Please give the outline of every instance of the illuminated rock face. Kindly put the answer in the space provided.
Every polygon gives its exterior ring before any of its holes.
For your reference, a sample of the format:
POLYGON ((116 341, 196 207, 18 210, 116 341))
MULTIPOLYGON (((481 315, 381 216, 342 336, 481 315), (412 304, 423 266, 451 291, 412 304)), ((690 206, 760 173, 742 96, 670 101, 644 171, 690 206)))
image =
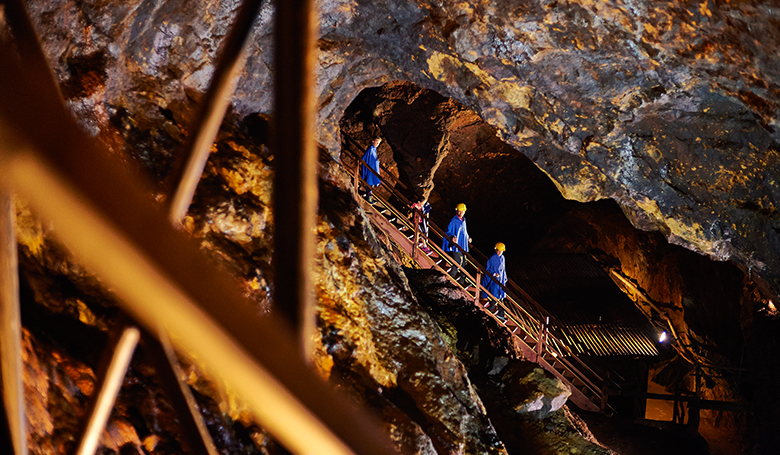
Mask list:
MULTIPOLYGON (((318 135, 322 143, 336 156, 340 147, 338 127, 343 111, 362 89, 395 80, 407 80, 464 104, 497 129, 499 136, 548 174, 566 198, 585 202, 612 197, 624 207, 639 228, 661 230, 670 241, 718 259, 731 259, 767 279, 775 293, 780 289, 777 197, 778 158, 776 101, 780 79, 775 56, 779 41, 777 9, 749 3, 651 2, 443 2, 439 6, 413 1, 372 2, 337 0, 320 2, 320 33, 316 92, 319 98, 318 135)), ((189 2, 130 2, 114 9, 91 3, 82 5, 33 1, 30 7, 40 26, 47 51, 85 124, 97 133, 113 123, 125 137, 146 145, 135 154, 160 176, 166 172, 172 145, 182 138, 197 98, 208 84, 218 47, 234 13, 235 3, 189 2)), ((257 20, 246 67, 232 102, 237 115, 271 112, 271 8, 267 3, 257 20)))
MULTIPOLYGON (((320 39, 318 43, 318 139, 335 158, 341 147, 339 125, 345 110, 365 89, 400 80, 437 93, 450 108, 441 120, 467 122, 473 114, 485 121, 508 146, 499 157, 486 156, 483 168, 515 169, 516 160, 530 161, 550 177, 561 194, 575 202, 614 198, 637 228, 660 231, 669 241, 720 260, 729 259, 765 282, 764 297, 780 292, 778 197, 777 94, 778 10, 749 3, 560 1, 429 2, 324 0, 320 2, 320 39)), ((235 13, 236 2, 201 1, 57 2, 32 0, 27 4, 69 106, 84 126, 118 156, 139 162, 158 181, 165 177, 188 131, 198 101, 209 82, 220 44, 235 13)), ((225 128, 246 131, 254 140, 218 145, 192 209, 189 230, 216 256, 234 269, 260 310, 268 309, 272 213, 268 211, 270 156, 262 147, 262 119, 272 112, 271 2, 262 8, 225 128)), ((399 361, 420 365, 408 355, 381 351, 403 347, 393 338, 362 346, 376 321, 395 323, 382 315, 383 301, 374 297, 352 303, 327 281, 318 282, 322 333, 337 321, 357 324, 336 329, 332 338, 323 335, 322 370, 328 371, 328 355, 336 366, 359 365, 367 384, 393 385, 412 368, 390 368, 399 361)), ((361 273, 376 267, 386 281, 404 280, 373 245, 343 246, 371 234, 349 201, 342 208, 320 215, 320 275, 346 260, 361 273)), ((386 411, 406 446, 424 451, 451 447, 458 438, 431 441, 419 424, 398 412, 386 411)), ((479 176, 442 162, 438 141, 412 141, 411 147, 432 147, 428 154, 417 151, 421 165, 409 177, 439 165, 443 175, 454 176, 464 188, 479 176)), ((771 320, 749 325, 753 308, 744 310, 745 337, 765 349, 748 352, 757 365, 774 354, 762 337, 776 328, 771 320)), ((627 259, 624 271, 651 290, 667 284, 641 273, 652 257, 627 259)), ((407 292, 404 284, 369 286, 362 277, 350 276, 348 288, 363 293, 407 292)), ((457 196, 430 176, 417 182, 423 192, 437 191, 441 200, 457 196)), ((430 367, 446 356, 447 350, 437 340, 420 362, 430 367)), ((323 189, 337 201, 344 199, 345 184, 332 175, 323 189)), ((487 425, 462 428, 463 435, 488 434, 487 425)), ((459 383, 449 400, 470 392, 466 384, 459 383)), ((421 316, 408 317, 409 325, 426 323, 421 316)), ((478 422, 473 403, 463 409, 478 422)), ((455 378, 461 367, 446 360, 455 378)), ((436 423, 450 432, 455 422, 436 423)), ((399 390, 410 392, 409 378, 399 390)), ((416 402, 431 404, 423 393, 416 402)), ((414 302, 401 299, 409 312, 414 302)))

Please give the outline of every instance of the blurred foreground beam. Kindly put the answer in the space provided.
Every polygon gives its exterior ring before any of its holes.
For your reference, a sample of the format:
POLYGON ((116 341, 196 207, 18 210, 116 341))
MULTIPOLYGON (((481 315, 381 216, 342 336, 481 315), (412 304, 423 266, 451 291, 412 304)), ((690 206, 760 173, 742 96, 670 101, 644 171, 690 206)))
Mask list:
POLYGON ((182 158, 172 170, 170 194, 172 194, 169 203, 171 220, 177 226, 187 213, 219 129, 245 62, 244 47, 260 8, 265 0, 243 0, 230 32, 219 50, 219 59, 208 89, 200 103, 200 108, 193 124, 189 129, 189 135, 182 158))
POLYGON ((94 455, 97 450, 100 438, 103 432, 129 366, 134 352, 140 338, 140 330, 133 326, 124 324, 112 333, 111 339, 104 351, 99 370, 97 374, 98 382, 96 390, 90 400, 90 408, 79 441, 79 445, 76 452, 77 455, 94 455))
POLYGON ((316 31, 314 0, 287 0, 276 3, 275 30, 275 99, 274 116, 275 124, 273 145, 274 161, 273 211, 274 215, 274 301, 293 326, 298 328, 303 358, 311 357, 311 336, 314 330, 314 291, 312 277, 312 268, 314 263, 315 225, 318 192, 317 183, 317 153, 314 138, 314 120, 316 116, 313 93, 315 84, 315 59, 314 46, 316 31))
POLYGON ((15 455, 27 455, 28 451, 26 440, 26 424, 23 382, 22 342, 19 291, 17 245, 15 226, 15 215, 11 193, 0 188, 0 325, 0 366, 2 374, 3 400, 10 438, 15 455))
POLYGON ((154 334, 167 333, 175 346, 195 360, 227 395, 237 395, 260 424, 295 454, 397 454, 372 416, 351 406, 351 401, 337 394, 304 364, 290 326, 273 314, 260 317, 255 309, 240 293, 234 278, 207 260, 194 241, 172 227, 166 211, 151 200, 152 187, 132 178, 93 141, 82 132, 57 98, 51 95, 54 83, 48 75, 24 71, 20 62, 0 46, 0 186, 16 192, 30 204, 36 214, 53 225, 55 234, 80 263, 88 267, 117 295, 125 311, 154 334))
MULTIPOLYGON (((231 98, 246 60, 245 46, 255 19, 264 0, 243 0, 228 35, 219 48, 218 61, 209 86, 200 104, 195 120, 189 129, 189 135, 181 157, 172 170, 169 180, 169 217, 174 226, 180 226, 191 204, 231 98)), ((150 339, 145 340, 159 375, 164 379, 163 384, 169 397, 176 406, 183 430, 193 453, 215 455, 217 451, 188 385, 184 383, 176 355, 164 333, 160 340, 150 339)))
POLYGON ((203 419, 191 390, 184 379, 185 375, 183 371, 173 348, 165 333, 159 333, 159 339, 147 334, 142 339, 142 344, 148 357, 152 362, 166 394, 177 413, 180 425, 184 436, 187 452, 193 455, 219 455, 211 437, 206 424, 203 419))

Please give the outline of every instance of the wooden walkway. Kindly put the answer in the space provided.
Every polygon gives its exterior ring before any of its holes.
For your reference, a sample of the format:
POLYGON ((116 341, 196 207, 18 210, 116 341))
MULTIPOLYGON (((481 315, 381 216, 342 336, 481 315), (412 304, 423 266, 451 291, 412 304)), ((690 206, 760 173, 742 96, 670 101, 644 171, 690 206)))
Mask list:
MULTIPOLYGON (((411 203, 395 188, 400 182, 387 183, 380 175, 381 188, 374 192, 375 203, 370 204, 357 194, 360 182, 359 171, 362 161, 355 151, 348 150, 354 157, 355 166, 348 168, 354 180, 354 191, 373 226, 385 234, 393 251, 400 263, 425 269, 436 269, 449 279, 453 285, 461 288, 474 304, 507 329, 515 345, 527 360, 534 362, 559 379, 571 389, 569 400, 581 409, 588 411, 614 413, 607 403, 608 394, 620 393, 621 377, 604 378, 582 358, 582 354, 652 356, 659 354, 652 340, 634 330, 608 324, 602 327, 597 324, 564 325, 510 278, 506 286, 499 284, 506 293, 506 297, 499 301, 479 284, 483 276, 489 276, 483 265, 487 259, 476 250, 464 254, 467 259, 462 268, 438 247, 444 234, 438 226, 429 221, 429 236, 424 243, 431 249, 428 253, 419 248, 422 234, 418 230, 419 213, 411 209, 411 203), (456 266, 466 278, 466 286, 461 285, 447 273, 456 266), (504 308, 507 319, 501 320, 485 307, 495 308, 498 304, 504 308), (475 260, 474 255, 482 256, 482 261, 475 260)), ((745 408, 743 404, 700 400, 698 392, 691 398, 677 396, 640 393, 645 398, 673 400, 676 406, 683 401, 690 401, 696 412, 691 414, 689 426, 698 426, 698 409, 718 409, 742 412, 745 408)))

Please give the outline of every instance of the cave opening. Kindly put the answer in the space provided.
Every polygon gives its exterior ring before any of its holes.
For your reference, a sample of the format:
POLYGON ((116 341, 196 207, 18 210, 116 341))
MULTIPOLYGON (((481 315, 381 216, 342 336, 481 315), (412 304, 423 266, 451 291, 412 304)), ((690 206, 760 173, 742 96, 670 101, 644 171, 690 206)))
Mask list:
MULTIPOLYGON (((520 151, 505 143, 474 111, 453 100, 409 82, 397 81, 363 90, 346 109, 340 123, 343 147, 349 143, 367 145, 376 134, 385 139, 377 151, 384 170, 401 181, 399 189, 409 200, 427 199, 432 205, 431 219, 439 226, 446 226, 456 204, 466 203, 469 232, 479 250, 489 252, 497 241, 507 244, 506 260, 532 267, 540 257, 581 255, 594 259, 604 270, 627 279, 634 287, 621 302, 640 310, 655 330, 656 337, 664 331, 677 336, 678 347, 693 357, 688 357, 660 344, 659 357, 597 358, 603 368, 641 376, 638 387, 661 391, 673 394, 680 383, 691 387, 692 359, 730 368, 738 373, 707 382, 707 393, 712 398, 735 398, 745 379, 739 372, 745 365, 745 344, 741 324, 745 296, 751 286, 748 276, 734 264, 716 261, 671 243, 659 232, 644 232, 633 226, 619 204, 611 199, 584 203, 565 199, 549 176, 520 151)), ((701 431, 722 442, 717 429, 730 433, 744 423, 744 415, 703 410, 701 431)), ((647 419, 665 419, 670 406, 650 399, 647 419)), ((594 305, 585 304, 573 310, 593 318, 594 305)), ((626 411, 634 417, 645 418, 642 407, 626 411)), ((630 408, 635 397, 622 404, 617 396, 615 405, 630 408)))

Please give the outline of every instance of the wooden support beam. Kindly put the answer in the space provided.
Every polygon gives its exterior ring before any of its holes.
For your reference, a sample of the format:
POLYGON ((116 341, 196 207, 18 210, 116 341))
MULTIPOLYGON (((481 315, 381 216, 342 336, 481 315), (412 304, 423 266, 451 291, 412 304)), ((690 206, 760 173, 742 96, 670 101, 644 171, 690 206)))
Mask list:
POLYGON ((310 358, 312 348, 311 335, 314 331, 314 291, 312 273, 315 242, 315 225, 318 194, 317 177, 317 151, 314 139, 315 101, 313 90, 315 86, 315 41, 317 26, 315 19, 314 0, 287 0, 276 3, 275 32, 275 124, 273 146, 275 171, 273 188, 274 228, 274 250, 273 254, 275 301, 280 311, 298 331, 303 357, 310 358))
POLYGON ((94 455, 98 447, 99 441, 107 422, 136 347, 140 338, 140 330, 131 324, 116 328, 107 346, 98 373, 98 383, 94 393, 90 398, 88 417, 82 430, 79 440, 79 445, 76 452, 77 455, 94 455))
POLYGON ((229 34, 219 49, 219 57, 209 88, 199 104, 200 108, 193 124, 181 158, 174 167, 169 178, 169 192, 171 196, 169 200, 170 216, 173 223, 177 226, 186 215, 208 159, 210 151, 222 122, 239 77, 245 63, 244 46, 251 32, 253 23, 264 0, 243 0, 243 1, 229 34))
POLYGON ((261 317, 236 287, 234 278, 208 260, 194 241, 171 226, 167 211, 152 200, 152 184, 131 175, 93 140, 85 135, 58 99, 46 95, 54 82, 46 75, 31 72, 6 51, 0 48, 0 153, 0 188, 12 189, 27 200, 38 215, 54 227, 54 234, 82 264, 102 279, 117 295, 124 310, 153 334, 168 333, 177 349, 199 361, 206 374, 238 395, 252 415, 287 448, 296 453, 389 455, 396 453, 375 419, 332 390, 301 360, 299 344, 286 321, 273 314, 261 317))
POLYGON ((23 378, 22 343, 19 291, 17 245, 13 199, 10 193, 0 189, 0 366, 2 374, 3 401, 10 438, 15 455, 26 455, 28 452, 26 434, 26 425, 23 378))
POLYGON ((219 455, 206 425, 199 410, 195 399, 189 387, 183 380, 183 372, 173 347, 165 333, 159 334, 160 341, 147 333, 142 338, 142 346, 153 364, 167 396, 170 400, 175 410, 183 432, 189 453, 196 455, 219 455))

